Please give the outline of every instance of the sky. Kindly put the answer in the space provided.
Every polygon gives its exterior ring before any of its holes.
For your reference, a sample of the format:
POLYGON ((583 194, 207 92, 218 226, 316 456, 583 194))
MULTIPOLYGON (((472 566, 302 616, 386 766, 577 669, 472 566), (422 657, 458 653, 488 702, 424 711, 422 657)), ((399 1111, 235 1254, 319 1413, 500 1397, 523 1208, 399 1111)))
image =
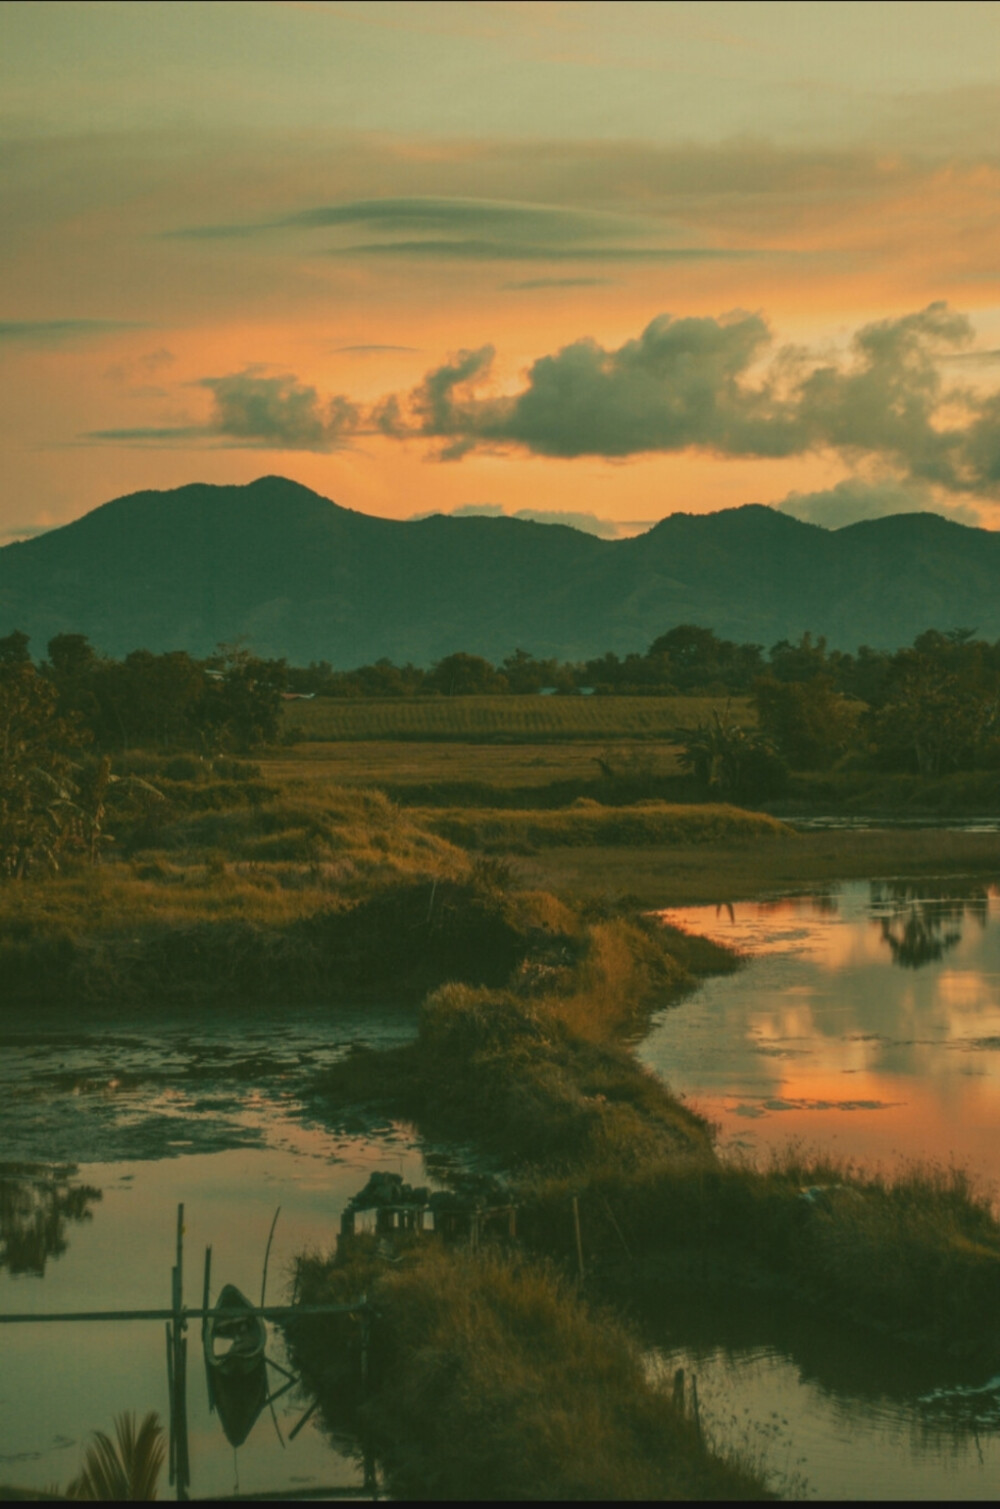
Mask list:
POLYGON ((1000 525, 1000 3, 790 0, 447 3, 50 0, 0 4, 0 367, 4 486, 0 493, 0 543, 68 522, 110 498, 141 489, 288 475, 349 508, 398 519, 434 512, 485 511, 567 521, 613 539, 668 515, 763 502, 830 529, 880 514, 932 509, 967 524, 1000 525))

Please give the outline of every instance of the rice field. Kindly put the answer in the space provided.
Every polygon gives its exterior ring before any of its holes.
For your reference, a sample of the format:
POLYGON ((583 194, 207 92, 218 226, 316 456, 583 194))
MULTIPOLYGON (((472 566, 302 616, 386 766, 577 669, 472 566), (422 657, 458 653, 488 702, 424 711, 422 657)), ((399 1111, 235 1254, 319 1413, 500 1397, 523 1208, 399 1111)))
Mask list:
MULTIPOLYGON (((320 698, 284 704, 285 737, 290 740, 333 742, 345 741, 532 742, 635 740, 669 741, 698 726, 727 705, 723 697, 490 696, 353 699, 320 698)), ((730 703, 730 716, 743 724, 754 721, 748 698, 733 699, 730 703)))

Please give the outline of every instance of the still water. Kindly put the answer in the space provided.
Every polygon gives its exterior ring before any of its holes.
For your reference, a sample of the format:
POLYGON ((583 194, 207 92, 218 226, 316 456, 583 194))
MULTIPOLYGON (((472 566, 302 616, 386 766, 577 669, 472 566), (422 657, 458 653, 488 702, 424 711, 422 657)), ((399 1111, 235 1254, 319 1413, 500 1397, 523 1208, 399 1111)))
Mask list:
MULTIPOLYGON (((269 1262, 267 1296, 273 1304, 286 1298, 291 1260, 303 1250, 332 1247, 341 1208, 376 1169, 402 1174, 409 1183, 433 1183, 440 1168, 406 1125, 388 1121, 330 1129, 315 1117, 301 1090, 309 1075, 360 1042, 383 1047, 413 1035, 413 1014, 329 1009, 289 1013, 277 1022, 220 1018, 208 1025, 180 1017, 145 1028, 117 1020, 69 1026, 64 1018, 36 1019, 29 1030, 0 1030, 0 1312, 169 1307, 178 1202, 185 1204, 185 1302, 200 1305, 204 1248, 213 1245, 213 1294, 232 1281, 254 1300, 260 1294, 265 1247, 275 1208, 281 1206, 269 1262)), ((112 1431, 113 1416, 125 1409, 168 1415, 164 1323, 6 1325, 0 1335, 0 1483, 63 1488, 77 1472, 91 1430, 112 1431)), ((288 1435, 311 1401, 295 1388, 274 1405, 284 1446, 267 1409, 236 1453, 209 1409, 196 1322, 189 1331, 188 1396, 192 1490, 196 1496, 362 1483, 362 1463, 353 1438, 330 1441, 314 1417, 290 1443, 288 1435)), ((272 1326, 268 1356, 288 1366, 280 1337, 272 1326)), ((170 1496, 164 1470, 159 1496, 170 1496)))
MULTIPOLYGON (((1000 1179, 1000 899, 997 888, 956 880, 851 883, 824 891, 720 908, 696 907, 664 913, 670 923, 723 940, 749 956, 743 971, 704 982, 680 1007, 660 1013, 639 1050, 639 1057, 717 1125, 723 1153, 760 1162, 790 1142, 886 1169, 919 1160, 964 1165, 993 1192, 1000 1179)), ((801 1498, 995 1498, 1000 1492, 1000 1381, 881 1342, 819 1317, 741 1298, 736 1305, 691 1294, 664 1299, 649 1366, 671 1377, 678 1366, 697 1376, 703 1420, 713 1438, 758 1452, 774 1474, 775 1486, 801 1498)))

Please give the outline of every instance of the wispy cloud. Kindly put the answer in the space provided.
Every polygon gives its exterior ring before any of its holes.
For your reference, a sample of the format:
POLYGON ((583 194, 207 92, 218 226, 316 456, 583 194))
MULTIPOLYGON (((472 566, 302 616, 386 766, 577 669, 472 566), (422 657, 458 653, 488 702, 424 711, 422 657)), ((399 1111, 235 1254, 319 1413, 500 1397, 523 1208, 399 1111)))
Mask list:
POLYGON ((366 354, 389 353, 416 353, 421 348, 404 345, 372 343, 368 344, 349 345, 333 348, 335 353, 342 354, 351 353, 366 354))
POLYGON ((289 215, 263 221, 189 227, 167 233, 170 238, 202 240, 246 238, 286 231, 336 231, 362 228, 380 239, 346 240, 324 248, 326 254, 342 258, 382 256, 485 261, 522 261, 563 260, 647 262, 757 256, 757 250, 688 244, 691 238, 662 216, 652 219, 632 214, 593 211, 552 204, 501 201, 469 197, 386 197, 309 208, 289 215))
POLYGON ((509 282, 502 285, 503 291, 525 291, 547 289, 611 286, 613 280, 601 277, 541 277, 521 281, 509 282))
POLYGON ((47 345, 96 338, 126 330, 146 328, 142 323, 113 320, 80 319, 0 321, 0 345, 7 343, 23 345, 47 345))

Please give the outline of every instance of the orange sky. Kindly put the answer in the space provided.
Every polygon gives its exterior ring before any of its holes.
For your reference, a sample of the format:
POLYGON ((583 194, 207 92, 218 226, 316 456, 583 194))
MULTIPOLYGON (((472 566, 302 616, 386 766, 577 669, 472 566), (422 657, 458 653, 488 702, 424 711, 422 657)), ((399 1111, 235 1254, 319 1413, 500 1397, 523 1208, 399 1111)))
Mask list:
POLYGON ((0 504, 0 539, 69 520, 108 498, 140 488, 287 474, 350 507, 394 517, 471 505, 591 514, 626 533, 667 513, 772 501, 833 527, 870 513, 929 507, 992 526, 1000 478, 998 245, 997 4, 748 4, 92 4, 5 4, 5 204, 0 354, 6 400, 1 416, 8 486, 0 504), (877 362, 851 340, 942 302, 968 322, 957 334, 922 327, 877 362), (448 416, 428 419, 428 379, 460 351, 495 351, 476 383, 450 391, 448 416), (809 406, 807 378, 820 367, 836 374, 838 417, 809 406), (734 355, 733 310, 763 321, 753 353, 734 355), (392 395, 397 417, 385 435, 379 404, 392 395), (635 344, 658 319, 656 351, 635 344))

